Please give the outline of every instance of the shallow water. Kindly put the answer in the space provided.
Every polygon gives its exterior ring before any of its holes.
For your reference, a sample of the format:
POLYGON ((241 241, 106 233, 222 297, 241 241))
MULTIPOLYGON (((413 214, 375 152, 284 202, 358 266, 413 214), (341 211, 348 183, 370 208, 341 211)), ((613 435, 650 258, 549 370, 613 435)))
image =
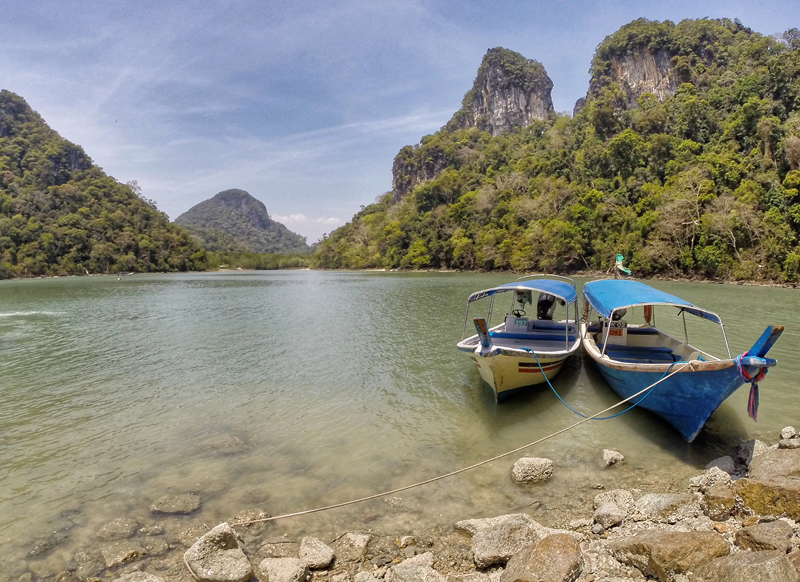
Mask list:
MULTIPOLYGON (((538 439, 578 420, 547 388, 530 390, 497 407, 472 363, 454 348, 461 335, 466 297, 474 291, 513 279, 504 275, 317 272, 311 271, 100 277, 0 282, 0 562, 6 562, 0 578, 16 579, 28 569, 42 578, 70 567, 76 551, 96 543, 96 531, 115 517, 134 517, 143 523, 162 523, 170 540, 190 526, 219 523, 244 509, 261 508, 274 515, 325 505, 396 488, 454 470, 538 439), (203 502, 200 512, 180 519, 151 517, 148 507, 164 494, 195 492, 203 502), (47 541, 54 549, 27 558, 47 541)), ((788 328, 770 354, 781 362, 762 385, 758 424, 746 417, 747 389, 741 389, 720 408, 696 442, 689 446, 666 424, 638 408, 615 420, 587 423, 536 447, 444 481, 382 499, 327 512, 275 522, 270 532, 295 538, 366 528, 399 535, 468 518, 526 510, 549 525, 560 515, 553 509, 587 503, 596 493, 592 485, 678 486, 712 459, 730 452, 740 440, 756 437, 773 443, 782 427, 798 423, 795 372, 800 325, 795 289, 654 281, 653 285, 721 314, 734 354, 749 348, 767 324, 783 324, 788 328), (554 459, 555 478, 533 490, 511 484, 509 468, 524 453, 554 459), (604 447, 621 450, 629 462, 620 470, 601 471, 598 464, 604 447)), ((570 406, 591 414, 618 401, 588 359, 574 357, 553 384, 570 406)), ((693 342, 724 356, 719 328, 710 324, 689 327, 693 342)), ((658 324, 676 326, 664 316, 658 324)))

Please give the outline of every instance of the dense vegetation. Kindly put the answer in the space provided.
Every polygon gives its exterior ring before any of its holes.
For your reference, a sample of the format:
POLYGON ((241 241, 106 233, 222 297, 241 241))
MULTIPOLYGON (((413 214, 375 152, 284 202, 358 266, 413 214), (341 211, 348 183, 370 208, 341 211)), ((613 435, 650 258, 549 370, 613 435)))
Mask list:
POLYGON ((212 269, 220 268, 254 270, 268 270, 302 268, 309 267, 310 257, 306 254, 284 254, 237 252, 208 252, 208 260, 212 269))
POLYGON ((127 271, 141 272, 198 269, 205 269, 205 252, 184 230, 170 223, 166 215, 158 211, 154 203, 141 197, 135 183, 123 186, 93 164, 82 148, 63 139, 44 122, 19 96, 3 90, 0 94, 0 278, 20 276, 59 275, 127 271))
POLYGON ((583 109, 573 117, 557 116, 497 138, 476 129, 444 129, 401 152, 406 167, 437 166, 437 176, 418 185, 396 204, 390 192, 321 242, 311 266, 326 268, 442 268, 564 271, 607 268, 618 252, 624 254, 637 275, 665 273, 724 278, 797 281, 800 277, 800 35, 794 30, 777 39, 760 35, 731 20, 686 20, 678 24, 641 20, 624 27, 600 44, 592 64, 593 81, 583 109), (677 90, 663 101, 647 93, 631 104, 613 74, 612 59, 653 50, 667 51, 677 90))
POLYGON ((253 253, 309 253, 310 249, 304 237, 292 232, 282 224, 271 219, 264 204, 244 190, 231 189, 220 192, 213 197, 194 206, 176 219, 175 223, 190 231, 208 251, 243 251, 253 253))

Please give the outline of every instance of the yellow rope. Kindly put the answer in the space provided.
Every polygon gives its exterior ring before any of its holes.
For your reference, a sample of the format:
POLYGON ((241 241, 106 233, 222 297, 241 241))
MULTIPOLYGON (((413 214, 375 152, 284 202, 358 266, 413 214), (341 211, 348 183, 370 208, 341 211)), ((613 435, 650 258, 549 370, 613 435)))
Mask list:
POLYGON ((271 517, 254 520, 238 522, 232 525, 246 525, 304 515, 342 507, 394 494, 447 478, 470 470, 497 460, 550 439, 608 412, 626 403, 649 390, 689 366, 692 362, 687 362, 682 366, 666 376, 635 394, 591 416, 585 418, 556 432, 525 445, 491 458, 457 470, 410 485, 384 492, 340 503, 303 511, 271 517))

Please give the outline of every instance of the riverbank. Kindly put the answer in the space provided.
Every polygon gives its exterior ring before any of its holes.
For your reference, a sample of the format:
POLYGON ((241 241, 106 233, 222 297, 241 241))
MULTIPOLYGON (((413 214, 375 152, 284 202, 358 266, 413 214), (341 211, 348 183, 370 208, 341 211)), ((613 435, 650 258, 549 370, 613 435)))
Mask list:
MULTIPOLYGON (((607 490, 599 482, 583 507, 549 507, 545 519, 535 520, 526 511, 464 519, 451 525, 413 531, 375 532, 369 518, 323 540, 306 534, 302 517, 291 518, 290 534, 278 534, 265 509, 243 510, 222 524, 208 523, 184 529, 183 517, 202 511, 200 496, 192 494, 166 495, 151 505, 149 522, 121 516, 95 531, 94 543, 75 552, 66 568, 52 534, 30 547, 27 568, 9 578, 21 582, 98 582, 112 578, 132 582, 245 582, 252 579, 264 582, 617 582, 655 580, 666 582, 767 582, 796 582, 800 565, 800 489, 793 476, 800 472, 800 439, 789 426, 772 447, 758 440, 745 441, 730 455, 711 462, 708 469, 687 481, 653 491, 646 480, 629 482, 625 488, 607 490)), ((516 462, 509 476, 535 500, 538 486, 560 468, 551 463, 524 458, 516 462), (519 471, 521 464, 534 470, 519 471)), ((610 473, 625 468, 624 456, 614 451, 605 451, 601 462, 610 473)), ((389 498, 387 503, 403 503, 401 498, 389 498)))

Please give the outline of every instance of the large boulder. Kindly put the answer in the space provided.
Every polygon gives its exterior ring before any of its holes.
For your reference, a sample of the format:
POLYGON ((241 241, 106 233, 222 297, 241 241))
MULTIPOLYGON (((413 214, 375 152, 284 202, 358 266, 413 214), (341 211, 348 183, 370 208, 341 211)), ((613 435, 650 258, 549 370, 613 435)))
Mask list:
POLYGON ((704 582, 797 582, 798 577, 797 572, 786 555, 778 551, 740 552, 728 556, 717 558, 696 571, 704 582))
POLYGON ((731 486, 723 481, 718 481, 706 491, 706 493, 701 504, 704 513, 711 519, 715 521, 724 521, 728 519, 733 511, 735 506, 735 495, 731 486))
POLYGON ((300 559, 311 569, 319 569, 328 567, 334 559, 334 550, 317 538, 310 537, 306 537, 302 539, 299 550, 300 559))
POLYGON ((428 552, 408 559, 388 569, 384 578, 386 582, 445 582, 446 580, 444 576, 433 569, 434 555, 428 552))
POLYGON ((633 510, 635 504, 633 496, 631 492, 623 489, 616 489, 597 494, 593 501, 593 505, 594 509, 598 509, 602 505, 609 502, 613 503, 627 514, 633 510))
POLYGON ((791 547, 791 541, 794 531, 792 527, 784 521, 778 520, 772 522, 762 523, 743 528, 736 532, 736 540, 739 546, 744 549, 748 549, 757 551, 762 550, 778 550, 786 554, 791 547))
POLYGON ((664 520, 669 521, 688 516, 696 515, 697 511, 695 504, 695 499, 692 495, 686 494, 645 494, 635 502, 635 512, 652 520, 664 520))
POLYGON ((752 510, 760 514, 785 515, 794 519, 800 518, 800 478, 800 449, 773 449, 754 458, 750 466, 749 478, 736 481, 734 490, 752 510))
POLYGON ((246 582, 253 574, 253 568, 243 551, 242 545, 233 530, 227 522, 220 524, 204 535, 184 554, 184 560, 193 575, 198 582, 246 582))
POLYGON ((311 578, 311 575, 308 567, 300 558, 266 558, 259 564, 259 568, 265 579, 264 582, 305 582, 311 578))
POLYGON ((335 553, 338 559, 345 561, 357 562, 363 560, 366 556, 368 544, 373 537, 369 534, 352 533, 347 533, 336 541, 335 545, 335 553))
POLYGON ((531 484, 544 482, 553 476, 553 464, 552 460, 544 458, 525 457, 518 460, 513 466, 511 472, 514 481, 521 484, 531 484))
POLYGON ((715 558, 729 554, 730 548, 721 536, 714 532, 680 532, 653 530, 647 530, 634 535, 610 540, 608 546, 612 556, 621 562, 637 568, 646 575, 655 576, 663 582, 673 582, 675 574, 682 574, 693 571, 715 558))
POLYGON ((536 543, 548 535, 555 533, 564 533, 579 541, 583 538, 580 533, 551 529, 543 526, 526 514, 511 514, 492 518, 466 520, 455 523, 455 528, 472 536, 472 552, 475 565, 480 568, 486 568, 495 564, 504 564, 516 553, 526 547, 536 543))
POLYGON ((553 534, 544 538, 537 544, 529 547, 514 555, 509 561, 498 582, 574 582, 581 574, 583 567, 583 560, 580 545, 568 535, 562 534, 553 534))

